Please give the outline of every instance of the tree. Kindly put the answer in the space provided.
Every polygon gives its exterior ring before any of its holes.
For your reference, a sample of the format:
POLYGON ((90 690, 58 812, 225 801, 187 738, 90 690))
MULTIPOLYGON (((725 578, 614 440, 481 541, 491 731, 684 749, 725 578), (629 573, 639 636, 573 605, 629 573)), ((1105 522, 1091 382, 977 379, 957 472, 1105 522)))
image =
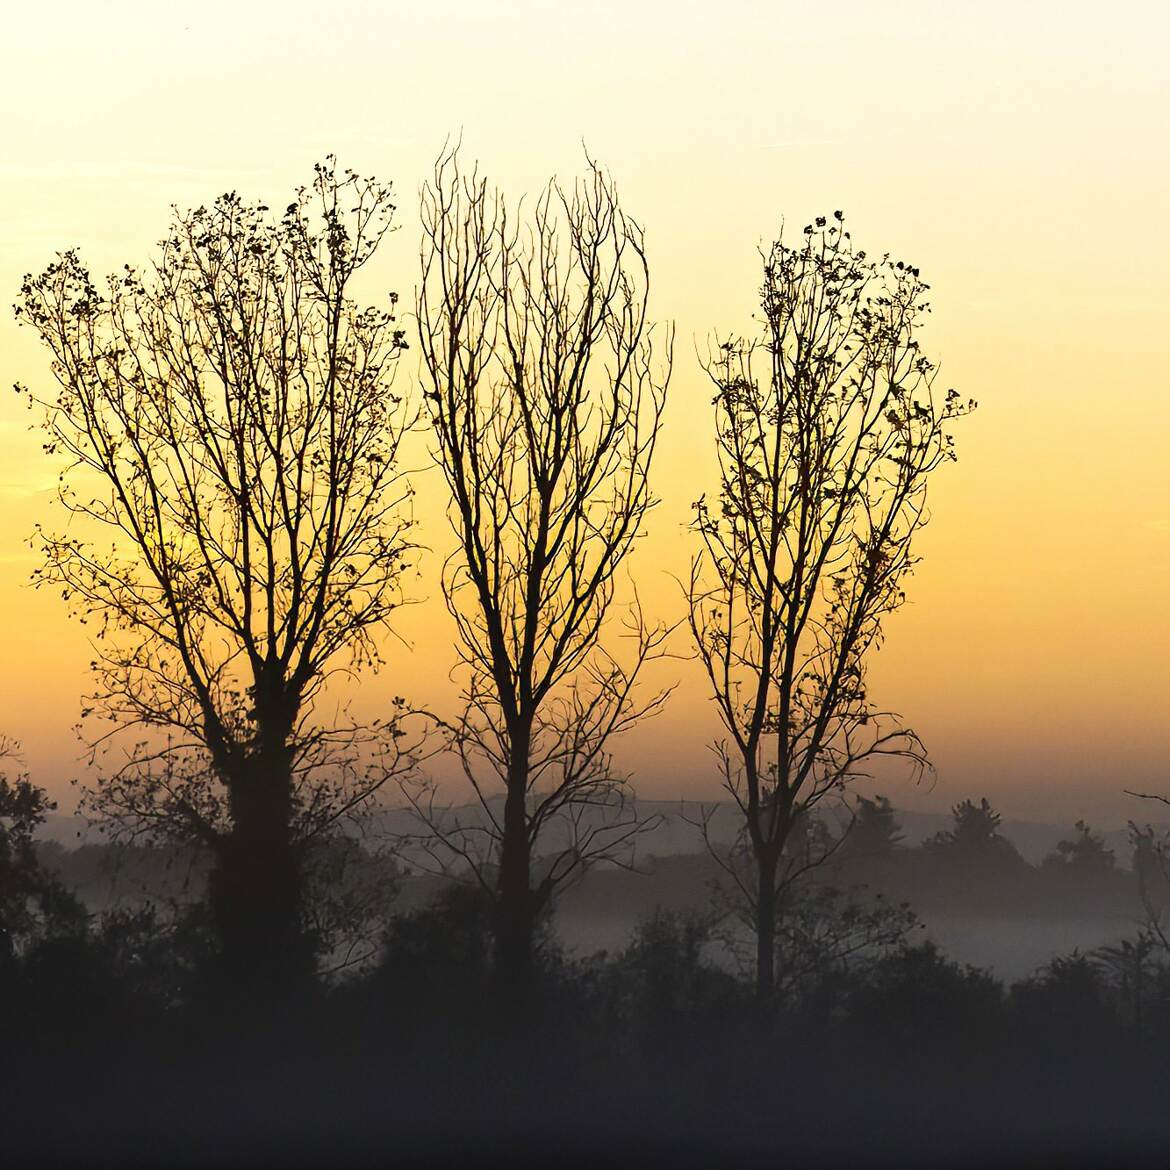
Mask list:
POLYGON ((1161 940, 1148 929, 1143 929, 1133 939, 1122 939, 1117 943, 1100 947, 1093 953, 1098 965, 1104 971, 1116 994, 1122 1020, 1139 1035, 1143 1032, 1150 1008, 1158 1004, 1161 978, 1166 974, 1161 940))
POLYGON ((1076 837, 1057 842, 1056 849, 1043 860, 1043 868, 1061 871, 1090 878, 1114 873, 1116 865, 1114 851, 1106 848, 1103 837, 1093 832, 1085 820, 1078 820, 1075 825, 1076 837))
MULTIPOLYGON (((1166 909, 1170 901, 1170 835, 1164 827, 1129 821, 1129 835, 1132 848, 1132 868, 1136 879, 1145 916, 1144 933, 1155 939, 1165 953, 1170 953, 1170 934, 1166 927, 1166 909)), ((1126 790, 1128 795, 1170 806, 1170 797, 1160 794, 1142 793, 1126 790)))
POLYGON ((409 418, 389 386, 404 337, 390 310, 355 305, 351 285, 387 232, 394 209, 388 188, 348 171, 339 175, 330 157, 278 218, 232 193, 192 212, 175 211, 171 231, 144 272, 128 265, 100 292, 75 251, 24 280, 16 314, 35 328, 51 355, 56 392, 23 391, 42 416, 48 453, 66 456, 58 496, 71 524, 61 536, 38 530, 38 585, 57 586, 82 621, 97 620, 96 692, 88 713, 109 722, 92 745, 127 743, 126 762, 101 776, 90 791, 91 807, 127 832, 157 834, 197 844, 215 854, 209 895, 225 961, 232 974, 262 987, 309 972, 313 954, 303 923, 302 876, 307 848, 370 795, 386 774, 363 767, 366 751, 396 753, 394 728, 325 717, 318 703, 331 674, 379 665, 378 635, 401 600, 400 577, 406 565, 409 491, 396 457, 409 418))
POLYGON ((444 153, 422 195, 422 282, 417 310, 435 452, 450 491, 449 515, 457 545, 443 571, 443 592, 457 628, 457 648, 465 680, 462 715, 445 729, 482 810, 475 820, 440 815, 431 787, 410 797, 449 855, 463 860, 496 902, 496 962, 517 978, 531 967, 535 925, 559 888, 600 857, 613 857, 639 827, 609 753, 610 740, 659 708, 666 694, 639 700, 634 687, 642 665, 660 652, 667 631, 646 621, 636 600, 627 612, 628 653, 602 643, 614 609, 617 576, 655 501, 648 482, 669 379, 671 335, 667 333, 663 368, 647 316, 648 270, 641 229, 621 209, 612 181, 594 164, 570 192, 551 182, 536 202, 523 232, 478 174, 463 176, 454 151, 444 153))
POLYGON ((869 1041, 887 1073, 910 1062, 921 1069, 923 1054, 929 1052, 933 1068, 965 1067, 982 1051, 996 1051, 990 1041, 1002 1020, 1003 988, 988 971, 949 960, 932 941, 924 941, 917 944, 892 947, 877 959, 851 998, 847 1027, 860 1039, 869 1041))
MULTIPOLYGON (((38 941, 59 936, 84 937, 87 924, 86 910, 43 865, 37 851, 36 833, 55 806, 43 790, 35 786, 26 774, 20 773, 11 778, 7 772, 0 772, 0 981, 12 971, 17 963, 38 941)), ((0 760, 17 758, 19 748, 10 740, 0 737, 0 760)))
POLYGON ((1014 846, 999 831, 1001 818, 985 797, 977 805, 969 799, 952 806, 953 829, 941 831, 925 842, 927 849, 937 852, 945 851, 963 864, 970 865, 1007 860, 1018 862, 1022 861, 1014 846))
POLYGON ((721 474, 717 499, 696 502, 694 526, 703 546, 692 567, 688 591, 692 634, 728 739, 715 746, 724 783, 744 817, 741 843, 723 862, 750 911, 756 934, 758 991, 769 996, 775 984, 775 939, 782 889, 826 857, 798 861, 786 856, 785 844, 799 818, 828 797, 837 797, 879 757, 901 757, 919 768, 926 760, 917 736, 871 702, 866 685, 866 658, 882 637, 883 623, 905 601, 904 582, 916 562, 913 538, 926 521, 927 481, 938 466, 955 456, 949 425, 973 407, 951 390, 935 396, 935 367, 919 348, 918 332, 929 307, 918 269, 855 249, 839 212, 806 228, 799 246, 777 241, 763 258, 762 341, 727 340, 707 367, 715 387, 716 442, 721 474))
POLYGON ((853 818, 843 845, 843 852, 854 859, 867 859, 888 858, 902 847, 904 837, 896 812, 888 798, 880 795, 870 798, 858 794, 856 800, 853 818))
POLYGON ((893 949, 903 947, 910 932, 919 924, 907 903, 891 904, 880 894, 870 895, 862 888, 841 890, 832 885, 810 882, 788 884, 788 900, 777 926, 777 953, 782 962, 777 974, 777 988, 788 1004, 803 1000, 807 1008, 818 1002, 822 1012, 828 1012, 840 992, 893 949))

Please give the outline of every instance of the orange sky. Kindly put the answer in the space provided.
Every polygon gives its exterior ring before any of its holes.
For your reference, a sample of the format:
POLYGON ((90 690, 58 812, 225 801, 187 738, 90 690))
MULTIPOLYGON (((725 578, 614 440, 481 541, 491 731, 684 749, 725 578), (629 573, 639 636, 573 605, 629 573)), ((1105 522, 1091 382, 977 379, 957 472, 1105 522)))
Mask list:
MULTIPOLYGON (((1164 56, 1170 20, 1162 3, 846 1, 822 10, 800 3, 491 3, 208 3, 186 6, 75 2, 24 6, 7 20, 8 61, 0 77, 6 115, 0 157, 0 281, 13 301, 21 274, 77 243, 98 272, 144 256, 166 225, 168 204, 207 201, 226 188, 279 201, 329 149, 344 163, 395 181, 403 214, 370 286, 395 287, 408 302, 416 279, 416 190, 445 135, 462 127, 466 150, 511 194, 579 168, 581 140, 614 171, 627 208, 647 225, 656 316, 677 321, 676 372, 655 485, 664 500, 631 567, 644 594, 672 617, 690 550, 681 529, 709 461, 709 394, 695 358, 713 329, 747 329, 757 280, 755 247, 779 228, 841 206, 861 246, 895 252, 919 265, 936 292, 930 343, 947 381, 982 404, 959 431, 960 462, 939 474, 910 601, 871 668, 876 696, 921 732, 939 769, 934 790, 888 785, 896 803, 931 808, 985 792, 1011 814, 1115 824, 1143 812, 1119 794, 1125 785, 1170 790, 1170 519, 1168 321, 1170 105, 1164 56)), ((73 735, 88 656, 83 629, 67 622, 58 598, 25 587, 32 560, 23 542, 45 509, 52 472, 14 394, 0 400, 0 730, 21 738, 36 778, 62 797, 78 767, 73 735)), ((681 685, 670 710, 618 752, 648 796, 716 796, 704 745, 716 729, 693 666, 673 663, 664 674, 681 685)), ((433 595, 402 622, 414 653, 396 649, 363 701, 398 692, 441 705, 449 695, 450 631, 435 599, 434 558, 417 590, 433 595)), ((0 316, 0 361, 6 383, 47 377, 33 337, 0 316)), ((420 479, 424 541, 442 550, 448 537, 435 515, 439 479, 420 479)))

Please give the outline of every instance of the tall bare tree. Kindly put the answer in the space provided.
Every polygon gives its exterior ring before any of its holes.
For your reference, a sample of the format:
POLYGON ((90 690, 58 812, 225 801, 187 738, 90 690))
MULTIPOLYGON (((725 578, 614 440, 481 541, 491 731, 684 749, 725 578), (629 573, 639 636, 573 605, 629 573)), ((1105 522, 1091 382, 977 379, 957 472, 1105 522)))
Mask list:
POLYGON ((127 266, 100 291, 72 250, 23 283, 17 315, 34 327, 51 353, 55 392, 24 391, 47 431, 46 451, 66 458, 58 494, 71 526, 60 536, 38 530, 40 585, 58 586, 82 620, 96 619, 96 692, 90 713, 111 722, 93 744, 125 743, 125 763, 103 774, 89 794, 92 807, 130 832, 150 832, 199 844, 215 853, 210 903, 232 975, 268 983, 310 970, 313 954, 302 920, 306 848, 371 793, 386 772, 364 769, 365 754, 394 751, 394 728, 327 716, 318 701, 331 674, 379 664, 378 633, 400 601, 400 579, 408 552, 409 490, 396 455, 409 418, 389 385, 404 338, 391 309, 356 306, 350 286, 389 230, 394 209, 389 188, 350 172, 338 173, 330 157, 279 218, 231 193, 191 212, 176 211, 170 233, 145 271, 127 266))
POLYGON ((703 544, 689 580, 690 625, 727 737, 716 747, 723 779, 744 817, 740 847, 723 857, 755 928, 758 991, 767 997, 775 986, 776 932, 786 890, 833 848, 831 841, 812 851, 793 834, 824 799, 837 796, 880 757, 901 757, 919 768, 926 760, 918 736, 870 701, 865 660, 881 639, 885 619, 905 601, 904 582, 914 565, 913 538, 926 521, 926 489, 931 472, 954 456, 949 424, 974 406, 950 390, 935 394, 935 368, 920 350, 918 335, 929 302, 918 269, 856 249, 839 213, 806 228, 798 247, 778 241, 763 258, 762 340, 725 342, 707 368, 713 382, 720 484, 717 499, 696 502, 694 526, 703 544))
POLYGON ((659 707, 666 695, 638 699, 634 685, 642 664, 661 650, 666 630, 645 620, 636 602, 626 613, 627 650, 601 644, 615 598, 616 577, 655 501, 648 480, 666 396, 672 337, 666 333, 660 357, 647 316, 648 271, 641 229, 623 213, 611 180, 594 164, 570 192, 551 182, 536 202, 526 224, 514 226, 504 203, 477 174, 461 175, 455 152, 447 152, 422 194, 422 281, 418 311, 429 408, 440 462, 450 490, 449 516, 459 544, 444 568, 443 589, 458 631, 458 649, 466 683, 463 714, 446 728, 482 809, 477 818, 442 821, 436 816, 433 791, 414 794, 415 804, 449 852, 467 862, 496 903, 497 961, 504 972, 520 975, 531 966, 535 925, 558 887, 599 856, 610 856, 637 828, 608 750, 611 739, 659 707))

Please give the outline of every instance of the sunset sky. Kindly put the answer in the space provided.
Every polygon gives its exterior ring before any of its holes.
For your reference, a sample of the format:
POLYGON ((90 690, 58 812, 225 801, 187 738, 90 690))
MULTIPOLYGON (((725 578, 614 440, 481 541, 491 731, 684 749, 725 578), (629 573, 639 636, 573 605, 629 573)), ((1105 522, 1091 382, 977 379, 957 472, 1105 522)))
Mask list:
MULTIPOLYGON (((0 194, 0 281, 11 304, 22 275, 76 244, 96 272, 147 259, 173 204, 204 203, 230 187, 278 206, 322 154, 395 183, 400 222, 368 284, 372 297, 393 287, 410 303, 417 273, 417 191, 445 137, 461 131, 465 150, 512 196, 582 168, 582 143, 614 173, 625 207, 646 226, 656 319, 676 322, 675 370, 655 485, 663 501, 630 568, 646 601, 670 620, 681 615, 677 584, 694 548, 684 529, 691 500, 711 485, 711 395, 698 361, 714 334, 750 329, 761 241, 841 207, 860 246, 913 260, 933 287, 935 310, 926 348, 943 363, 942 379, 981 405, 956 431, 960 461, 938 473, 909 601, 871 667, 874 696, 920 732, 938 770, 934 787, 885 784, 896 805, 940 809, 965 796, 988 795, 1006 814, 1069 822, 1084 814, 1107 828, 1148 813, 1121 789, 1170 790, 1170 214, 1170 87, 1166 65, 1170 11, 1164 3, 844 1, 830 6, 779 2, 444 3, 66 2, 21 5, 6 18, 0 194)), ((84 629, 68 620, 58 596, 29 589, 32 525, 59 518, 49 503, 56 466, 43 456, 23 405, 10 391, 0 401, 0 731, 20 739, 33 777, 67 804, 81 746, 74 736, 89 655, 84 629)), ((668 711, 617 749, 645 797, 718 797, 708 744, 718 727, 695 665, 673 661, 660 677, 680 684, 668 711)), ((431 471, 418 477, 422 541, 433 548, 411 590, 430 599, 404 613, 399 629, 414 650, 388 643, 388 668, 361 695, 368 705, 396 693, 439 706, 450 702, 451 628, 437 596, 437 565, 450 537, 437 516, 442 480, 431 471)), ((49 371, 32 333, 0 315, 2 382, 46 383, 49 371)), ((399 372, 404 390, 416 380, 416 350, 399 372)))

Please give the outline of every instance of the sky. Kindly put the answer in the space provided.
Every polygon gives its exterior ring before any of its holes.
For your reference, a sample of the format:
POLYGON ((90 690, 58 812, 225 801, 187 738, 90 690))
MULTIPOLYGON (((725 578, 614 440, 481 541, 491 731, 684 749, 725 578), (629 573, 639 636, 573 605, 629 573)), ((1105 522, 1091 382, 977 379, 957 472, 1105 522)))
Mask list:
MULTIPOLYGON (((684 529, 697 481, 712 474, 710 393, 698 359, 714 335, 750 330, 760 243, 840 207, 859 245, 916 263, 935 293, 927 344, 946 381, 981 405, 957 430, 960 460, 938 473, 909 600, 870 666, 873 696, 920 732, 937 770, 933 783, 883 782, 896 805, 939 810, 968 795, 987 795, 1009 815, 1068 822, 1085 815, 1106 828, 1149 813, 1122 790, 1170 791, 1170 291, 1168 8, 1160 3, 841 0, 837 4, 612 2, 251 3, 57 2, 10 12, 0 82, 0 303, 14 301, 21 276, 75 245, 98 273, 148 258, 174 204, 193 206, 229 189, 280 203, 325 153, 395 184, 400 223, 371 274, 371 297, 393 287, 410 303, 417 273, 417 192, 444 140, 452 134, 510 196, 582 170, 583 144, 613 172, 625 207, 646 226, 655 318, 676 323, 675 371, 654 482, 662 501, 629 568, 642 593, 666 619, 682 616, 676 583, 694 549, 684 529)), ((55 595, 28 588, 33 523, 52 520, 53 464, 43 456, 23 404, 9 391, 0 400, 0 731, 21 740, 31 774, 67 807, 70 778, 85 775, 75 734, 91 650, 55 595)), ((617 748, 645 797, 717 799, 720 790, 707 745, 719 730, 696 665, 675 660, 650 681, 679 684, 667 711, 617 748)), ((395 693, 439 707, 451 703, 451 630, 437 596, 435 556, 419 575, 383 673, 363 686, 360 702, 374 706, 395 693)), ((48 369, 33 336, 0 313, 0 383, 47 384, 48 369)), ((423 541, 440 553, 450 538, 437 517, 441 480, 431 472, 418 479, 423 541)), ((408 388, 417 374, 412 354, 399 375, 408 388)))

